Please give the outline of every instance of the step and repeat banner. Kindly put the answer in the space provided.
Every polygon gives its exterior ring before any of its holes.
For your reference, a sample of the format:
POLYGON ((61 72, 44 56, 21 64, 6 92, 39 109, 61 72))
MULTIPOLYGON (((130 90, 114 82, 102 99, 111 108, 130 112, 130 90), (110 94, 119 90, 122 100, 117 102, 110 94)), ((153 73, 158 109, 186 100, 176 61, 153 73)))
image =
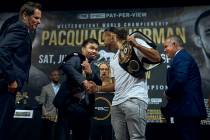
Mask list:
MULTIPOLYGON (((117 27, 124 28, 131 33, 137 30, 141 31, 155 42, 161 55, 164 60, 163 64, 146 73, 149 91, 149 106, 147 118, 148 122, 163 122, 164 120, 160 112, 160 107, 164 101, 163 92, 167 89, 166 82, 166 70, 170 62, 170 60, 164 53, 162 44, 167 36, 174 35, 180 36, 184 43, 185 48, 191 53, 198 63, 202 78, 202 85, 206 106, 209 116, 208 98, 210 94, 210 10, 210 6, 200 6, 196 7, 155 8, 135 9, 108 10, 88 11, 44 11, 41 24, 37 30, 33 44, 32 59, 32 64, 29 83, 25 86, 25 92, 18 95, 17 104, 23 104, 29 108, 36 108, 37 104, 35 97, 40 95, 41 88, 49 82, 48 75, 51 70, 58 67, 66 55, 72 52, 80 51, 82 42, 89 37, 97 39, 100 42, 99 53, 97 60, 98 65, 104 61, 109 62, 115 53, 107 51, 102 41, 102 33, 105 28, 110 27, 117 27)), ((0 13, 0 25, 7 18, 17 13, 0 13)), ((98 111, 108 111, 107 106, 102 109, 100 105, 95 108, 98 111)), ((109 111, 108 114, 104 116, 96 116, 95 118, 100 120, 109 117, 109 111)), ((102 100, 110 106, 109 102, 103 97, 97 97, 97 100, 102 100)), ((202 123, 205 124, 209 124, 208 119, 202 123)))

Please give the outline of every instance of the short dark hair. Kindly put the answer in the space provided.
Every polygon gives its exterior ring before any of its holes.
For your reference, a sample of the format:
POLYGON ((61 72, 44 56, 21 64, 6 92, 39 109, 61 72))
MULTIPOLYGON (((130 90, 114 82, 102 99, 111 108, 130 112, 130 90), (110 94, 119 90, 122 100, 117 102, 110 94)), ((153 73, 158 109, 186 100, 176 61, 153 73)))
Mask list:
POLYGON ((60 74, 60 73, 59 69, 52 69, 49 74, 49 78, 50 77, 52 76, 54 72, 58 72, 59 76, 60 74))
POLYGON ((21 18, 23 14, 27 14, 25 15, 29 16, 33 15, 35 10, 37 9, 42 10, 42 8, 41 4, 33 2, 29 2, 31 1, 27 2, 21 6, 23 7, 20 8, 19 15, 21 18))
POLYGON ((120 28, 112 27, 108 27, 110 28, 106 28, 104 31, 104 32, 108 31, 106 32, 111 32, 115 34, 116 34, 119 39, 124 40, 126 39, 128 34, 127 30, 120 28))
POLYGON ((89 39, 84 40, 81 46, 83 47, 87 47, 85 46, 89 43, 94 43, 98 45, 99 45, 99 43, 96 39, 92 38, 87 38, 89 39))
POLYGON ((206 18, 204 17, 210 16, 210 9, 206 11, 205 11, 201 14, 200 15, 197 19, 195 23, 194 30, 196 35, 199 35, 198 25, 201 19, 206 18))

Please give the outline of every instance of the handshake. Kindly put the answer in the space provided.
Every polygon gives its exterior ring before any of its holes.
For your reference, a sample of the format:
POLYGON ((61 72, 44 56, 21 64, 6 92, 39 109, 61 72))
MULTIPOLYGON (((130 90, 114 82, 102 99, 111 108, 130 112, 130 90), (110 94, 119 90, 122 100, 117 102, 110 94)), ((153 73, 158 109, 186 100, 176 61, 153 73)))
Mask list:
POLYGON ((85 80, 83 83, 84 88, 87 93, 96 93, 97 91, 97 85, 94 83, 96 82, 85 80))

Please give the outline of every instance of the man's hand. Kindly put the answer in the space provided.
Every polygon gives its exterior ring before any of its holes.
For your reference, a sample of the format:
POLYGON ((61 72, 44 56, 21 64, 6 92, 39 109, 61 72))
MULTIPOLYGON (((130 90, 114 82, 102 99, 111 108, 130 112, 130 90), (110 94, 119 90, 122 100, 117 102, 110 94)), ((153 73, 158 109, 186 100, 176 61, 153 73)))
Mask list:
POLYGON ((150 46, 143 40, 138 38, 134 38, 134 36, 127 36, 127 40, 133 47, 140 46, 147 48, 151 48, 151 46, 150 46))
POLYGON ((88 93, 93 93, 97 92, 97 88, 96 84, 92 81, 87 81, 86 79, 83 83, 85 91, 88 93))
POLYGON ((86 73, 84 74, 92 74, 92 71, 91 66, 87 59, 85 61, 84 60, 82 64, 81 64, 84 72, 86 73))
POLYGON ((8 84, 8 91, 12 93, 16 94, 17 92, 18 85, 16 81, 11 82, 13 83, 8 84))
POLYGON ((137 45, 139 44, 137 43, 135 38, 133 37, 135 36, 127 36, 127 41, 134 47, 137 45))
POLYGON ((90 90, 89 88, 88 93, 96 93, 97 91, 97 84, 96 86, 95 82, 91 81, 89 81, 90 85, 90 90))

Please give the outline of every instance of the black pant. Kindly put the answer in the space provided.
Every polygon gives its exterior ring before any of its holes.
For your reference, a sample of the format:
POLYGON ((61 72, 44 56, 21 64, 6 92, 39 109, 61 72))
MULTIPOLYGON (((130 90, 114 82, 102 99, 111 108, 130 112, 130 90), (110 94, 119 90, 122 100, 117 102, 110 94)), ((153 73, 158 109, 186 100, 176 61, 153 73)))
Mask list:
POLYGON ((3 140, 9 140, 10 132, 12 126, 13 118, 15 110, 15 99, 16 97, 14 93, 11 93, 7 92, 7 87, 6 90, 2 89, 0 91, 0 139, 3 140))
POLYGON ((42 122, 41 136, 41 140, 55 140, 55 134, 56 122, 51 121, 47 119, 43 119, 42 122))
POLYGON ((200 119, 198 118, 175 118, 174 120, 175 124, 175 128, 178 133, 177 132, 178 140, 201 140, 200 119))
POLYGON ((90 134, 90 114, 88 110, 88 106, 84 104, 82 104, 78 102, 72 102, 69 106, 67 110, 58 109, 58 120, 57 124, 58 126, 56 130, 57 136, 57 140, 69 140, 70 134, 69 136, 70 130, 71 128, 72 132, 72 140, 89 140, 90 134))
POLYGON ((70 140, 70 128, 68 115, 67 117, 66 114, 63 114, 63 111, 59 110, 58 111, 58 120, 56 125, 56 129, 55 138, 57 140, 70 140))
POLYGON ((110 122, 110 125, 106 124, 108 125, 102 125, 96 123, 98 122, 95 122, 91 124, 91 140, 112 140, 113 138, 113 132, 112 127, 110 122))

